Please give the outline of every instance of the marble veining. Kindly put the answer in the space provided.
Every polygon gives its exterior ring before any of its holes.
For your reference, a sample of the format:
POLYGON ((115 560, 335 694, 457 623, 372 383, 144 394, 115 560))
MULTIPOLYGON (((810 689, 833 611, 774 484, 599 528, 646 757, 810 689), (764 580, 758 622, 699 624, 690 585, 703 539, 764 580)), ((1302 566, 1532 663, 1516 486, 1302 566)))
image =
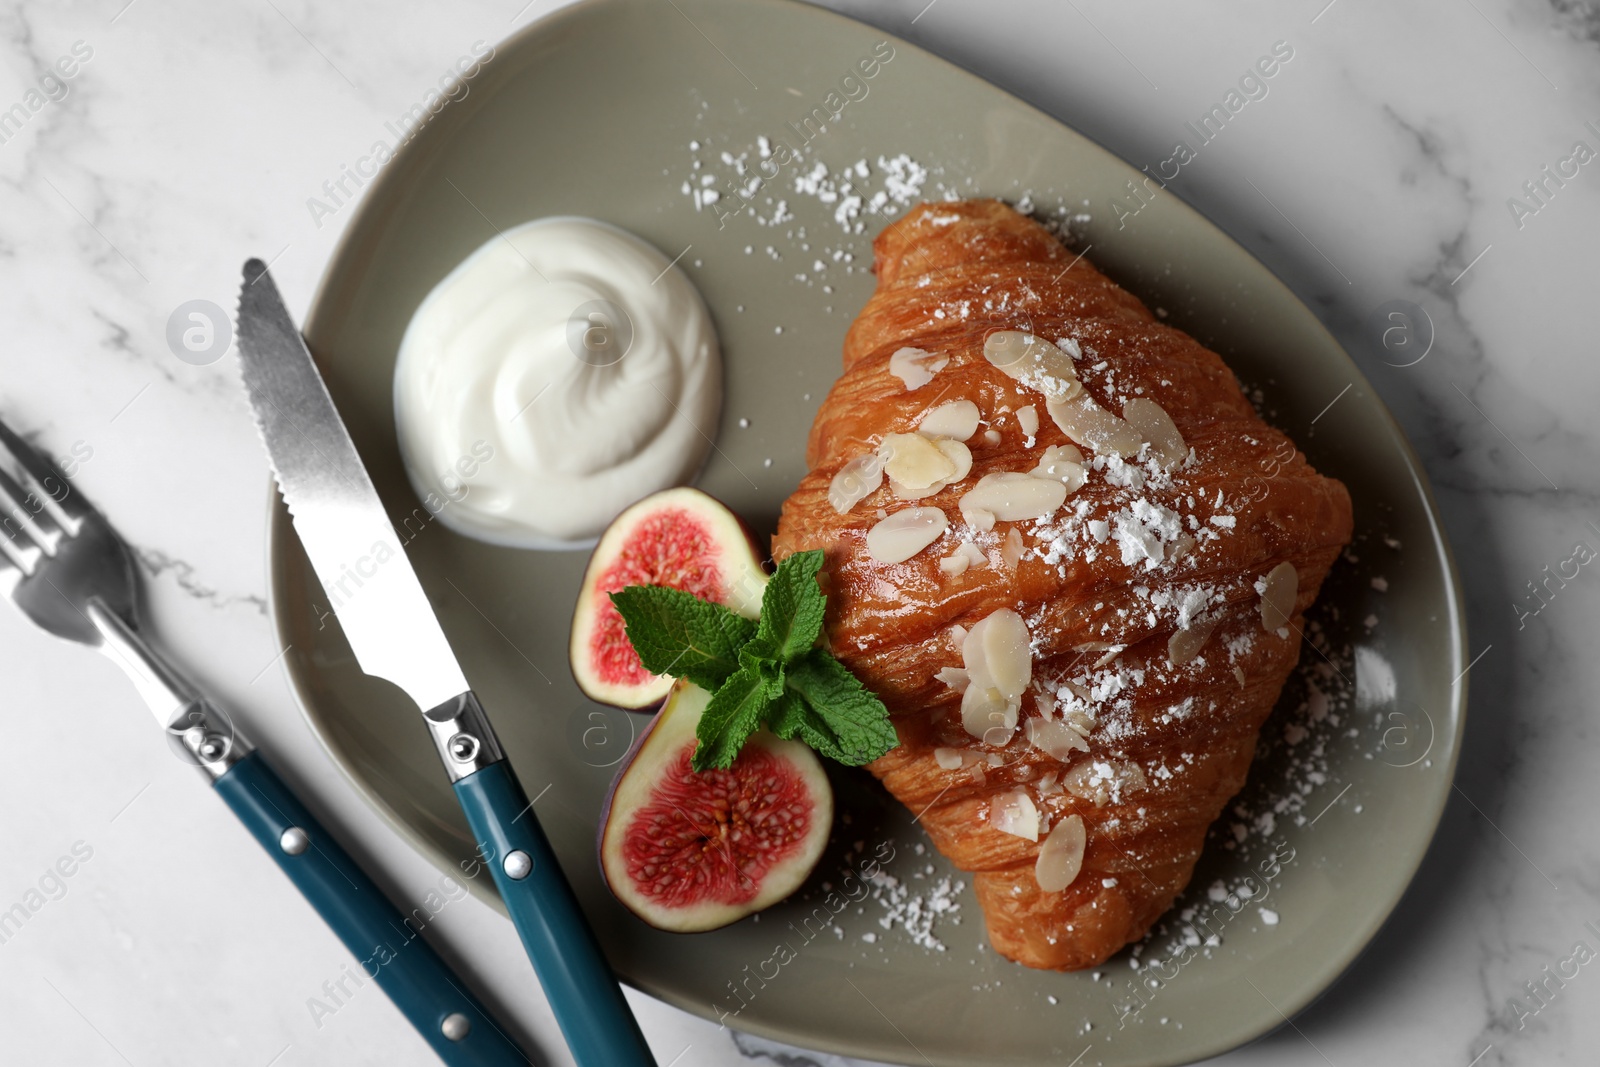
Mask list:
MULTIPOLYGON (((1101 0, 829 0, 827 5, 920 43, 1039 105, 1134 162, 1165 158, 1172 135, 1274 39, 1291 40, 1297 55, 1266 99, 1168 186, 1242 240, 1324 318, 1395 413, 1428 468, 1461 566, 1471 623, 1471 717, 1455 795, 1415 885, 1366 955, 1294 1024, 1216 1062, 1236 1064, 1412 1063, 1472 1067, 1592 1062, 1600 1033, 1600 852, 1590 816, 1600 803, 1593 724, 1600 569, 1548 581, 1580 544, 1600 551, 1600 451, 1593 406, 1600 389, 1593 339, 1600 166, 1585 165, 1520 218, 1511 202, 1579 140, 1600 146, 1600 7, 1594 0, 1473 0, 1465 5, 1374 5, 1355 0, 1118 6, 1101 0), (1426 311, 1431 349, 1419 362, 1385 347, 1373 310, 1399 299, 1426 311)), ((477 1, 404 10, 363 0, 334 7, 293 0, 219 7, 190 0, 110 0, 54 5, 0 1, 0 112, 34 92, 44 102, 0 142, 1 414, 56 455, 81 457, 73 475, 137 548, 154 631, 271 750, 286 774, 400 898, 420 898, 437 879, 345 785, 293 710, 266 615, 265 468, 228 359, 198 366, 173 357, 166 341, 167 316, 193 298, 230 308, 238 263, 248 253, 268 257, 293 310, 301 314, 349 210, 310 218, 304 205, 474 40, 497 41, 556 5, 477 1), (56 93, 49 80, 77 43, 92 52, 56 93)), ((21 742, 0 748, 0 903, 22 898, 49 864, 81 842, 95 852, 58 898, 0 945, 1 1061, 22 1063, 429 1063, 426 1050, 379 994, 365 993, 314 1025, 302 1005, 348 958, 199 783, 177 774, 117 670, 36 634, 10 610, 0 611, 0 663, 21 742), (64 737, 84 747, 62 763, 41 756, 64 737)), ((498 916, 474 903, 440 913, 432 929, 442 947, 551 1063, 568 1063, 525 961, 498 916)), ((849 1067, 847 1061, 737 1034, 630 993, 662 1064, 849 1067)))

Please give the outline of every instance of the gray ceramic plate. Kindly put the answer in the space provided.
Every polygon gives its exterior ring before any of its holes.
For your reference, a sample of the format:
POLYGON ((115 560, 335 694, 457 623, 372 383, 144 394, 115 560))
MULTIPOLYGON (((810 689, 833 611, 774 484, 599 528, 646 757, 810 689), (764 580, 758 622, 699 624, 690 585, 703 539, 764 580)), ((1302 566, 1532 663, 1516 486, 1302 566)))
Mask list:
MULTIPOLYGON (((1332 983, 1384 921, 1422 859, 1447 796, 1463 720, 1463 630, 1456 581, 1421 469, 1388 413, 1316 317, 1231 239, 1169 194, 1157 197, 1121 230, 1105 205, 1139 173, 1055 120, 900 40, 869 79, 840 84, 886 35, 816 8, 767 0, 604 0, 565 10, 500 45, 460 101, 445 107, 372 182, 330 266, 305 331, 396 523, 411 515, 409 554, 619 973, 639 988, 691 1011, 794 1044, 882 1061, 940 1064, 1179 1064, 1224 1051, 1276 1027, 1332 983), (593 835, 604 791, 639 720, 586 703, 570 680, 565 658, 569 613, 586 555, 508 550, 466 540, 427 520, 399 470, 391 410, 391 372, 403 327, 430 286, 500 228, 548 214, 590 215, 627 228, 681 261, 713 310, 725 351, 727 396, 717 447, 699 483, 767 531, 802 470, 805 432, 839 365, 842 334, 871 291, 869 239, 884 219, 863 210, 859 235, 835 222, 836 204, 795 188, 792 164, 752 200, 769 221, 781 196, 791 219, 772 225, 696 207, 684 184, 733 174, 720 155, 750 150, 760 135, 798 145, 807 113, 844 107, 803 149, 832 173, 866 159, 868 192, 886 187, 880 158, 904 154, 931 171, 920 194, 1030 195, 1037 211, 1094 209, 1073 227, 1100 267, 1222 354, 1319 468, 1346 481, 1357 506, 1357 561, 1341 563, 1318 609, 1333 662, 1316 686, 1332 695, 1330 716, 1294 682, 1266 732, 1241 817, 1225 817, 1187 896, 1131 968, 1125 952, 1100 975, 1029 972, 989 952, 970 890, 933 930, 942 952, 878 922, 894 910, 884 887, 844 910, 820 936, 804 916, 832 917, 822 884, 859 896, 852 870, 880 849, 910 898, 924 899, 948 871, 908 818, 860 771, 837 776, 843 822, 812 886, 788 904, 714 934, 679 937, 647 929, 616 905, 598 880, 593 835)), ((397 690, 359 673, 282 513, 272 525, 273 606, 294 685, 315 730, 362 793, 424 854, 451 871, 473 848, 423 729, 397 690)))

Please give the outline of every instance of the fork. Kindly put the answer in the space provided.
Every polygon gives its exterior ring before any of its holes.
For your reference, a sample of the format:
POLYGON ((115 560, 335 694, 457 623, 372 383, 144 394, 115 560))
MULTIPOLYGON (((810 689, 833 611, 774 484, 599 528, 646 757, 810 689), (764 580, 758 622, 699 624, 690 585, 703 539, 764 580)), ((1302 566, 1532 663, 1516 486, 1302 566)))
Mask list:
POLYGON ((202 770, 217 792, 377 983, 449 1067, 499 1067, 530 1062, 398 909, 294 795, 228 717, 186 677, 154 652, 139 633, 138 585, 130 551, 110 525, 48 458, 0 423, 0 591, 34 623, 53 635, 98 649, 125 670, 179 755, 202 770))

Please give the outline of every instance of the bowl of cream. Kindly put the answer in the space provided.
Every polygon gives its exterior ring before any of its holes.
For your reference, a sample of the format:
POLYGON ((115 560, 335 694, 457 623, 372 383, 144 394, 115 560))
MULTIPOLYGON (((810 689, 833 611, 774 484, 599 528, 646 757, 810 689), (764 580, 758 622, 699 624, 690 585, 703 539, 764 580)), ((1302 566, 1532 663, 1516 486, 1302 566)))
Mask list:
POLYGON ((720 352, 708 308, 685 273, 656 248, 615 226, 588 218, 551 216, 508 229, 478 248, 437 284, 416 309, 401 342, 393 384, 398 443, 409 479, 421 499, 444 501, 437 518, 456 532, 492 543, 529 548, 578 548, 590 543, 627 505, 652 492, 694 479, 717 432, 722 396, 720 352))

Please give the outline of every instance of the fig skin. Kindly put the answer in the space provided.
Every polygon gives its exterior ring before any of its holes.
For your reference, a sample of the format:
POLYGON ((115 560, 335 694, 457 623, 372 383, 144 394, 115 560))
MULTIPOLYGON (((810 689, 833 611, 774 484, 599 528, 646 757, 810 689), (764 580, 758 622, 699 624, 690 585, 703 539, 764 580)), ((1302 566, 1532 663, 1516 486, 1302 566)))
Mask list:
POLYGON ((745 617, 758 619, 762 591, 768 579, 756 536, 736 513, 710 495, 691 487, 679 487, 648 495, 622 512, 601 535, 588 561, 574 610, 569 639, 569 665, 577 685, 586 696, 597 703, 652 714, 663 703, 672 685, 672 678, 656 675, 641 684, 607 681, 592 667, 590 641, 602 617, 599 601, 606 595, 595 590, 600 578, 621 556, 630 536, 644 521, 663 510, 684 510, 701 521, 716 543, 716 559, 724 577, 721 601, 745 617))
MULTIPOLYGON (((673 908, 651 899, 633 887, 623 855, 623 845, 633 816, 654 798, 662 775, 672 770, 686 745, 692 745, 700 716, 710 695, 689 682, 676 682, 663 707, 634 742, 610 788, 600 817, 597 849, 603 880, 621 903, 648 925, 668 932, 693 933, 721 928, 782 901, 801 887, 819 863, 831 832, 834 804, 831 786, 819 759, 810 748, 798 742, 782 740, 763 729, 752 736, 740 756, 757 749, 783 761, 800 780, 811 803, 810 822, 802 839, 763 873, 758 891, 747 901, 702 900, 689 907, 673 908)), ((738 773, 741 763, 736 759, 732 772, 738 773)))

